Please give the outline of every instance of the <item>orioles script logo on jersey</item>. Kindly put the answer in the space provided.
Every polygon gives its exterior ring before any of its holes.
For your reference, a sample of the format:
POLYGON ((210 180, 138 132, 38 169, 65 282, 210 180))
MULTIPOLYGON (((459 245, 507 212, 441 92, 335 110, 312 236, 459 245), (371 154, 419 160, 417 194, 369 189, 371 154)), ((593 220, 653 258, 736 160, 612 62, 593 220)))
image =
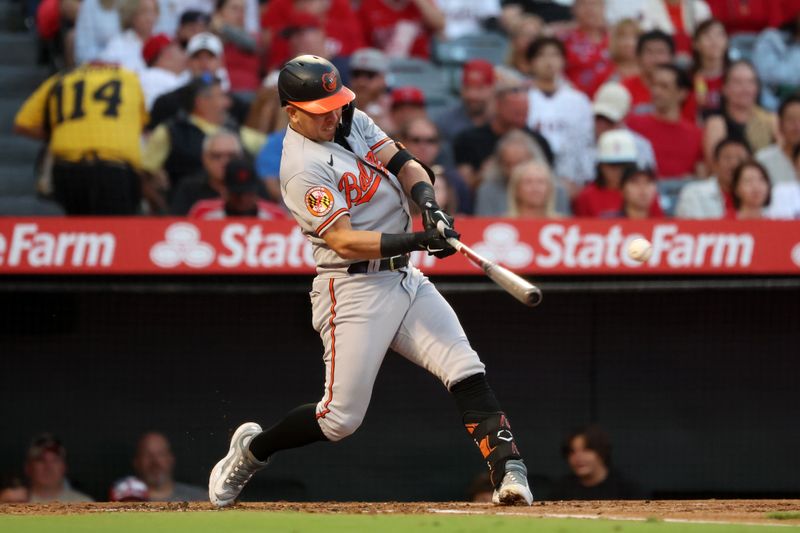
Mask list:
POLYGON ((380 185, 381 179, 381 174, 372 168, 364 164, 361 160, 356 160, 359 172, 358 176, 351 172, 347 172, 343 174, 338 184, 338 189, 344 194, 349 208, 369 202, 372 198, 380 185))
POLYGON ((309 212, 314 216, 321 217, 329 213, 333 206, 334 200, 332 193, 325 187, 318 186, 308 190, 305 195, 305 204, 309 212))
POLYGON ((322 78, 322 85, 324 89, 328 92, 332 92, 336 89, 337 85, 337 77, 334 71, 323 73, 322 78))

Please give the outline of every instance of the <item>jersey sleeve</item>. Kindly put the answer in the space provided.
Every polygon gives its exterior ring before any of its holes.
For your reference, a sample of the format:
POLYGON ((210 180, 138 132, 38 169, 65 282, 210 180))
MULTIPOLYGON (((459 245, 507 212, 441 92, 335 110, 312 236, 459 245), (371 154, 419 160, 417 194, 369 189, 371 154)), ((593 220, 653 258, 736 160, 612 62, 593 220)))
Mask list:
POLYGON ((394 141, 379 127, 375 123, 366 113, 356 109, 353 118, 353 130, 359 132, 364 139, 369 148, 373 153, 377 153, 383 148, 394 141))
POLYGON ((55 75, 44 82, 31 96, 26 99, 16 116, 14 121, 15 125, 28 129, 45 128, 45 116, 48 97, 54 84, 60 75, 55 75))
POLYGON ((303 230, 321 236, 339 218, 350 214, 346 200, 330 180, 325 179, 307 172, 302 172, 285 181, 282 185, 285 204, 303 230))

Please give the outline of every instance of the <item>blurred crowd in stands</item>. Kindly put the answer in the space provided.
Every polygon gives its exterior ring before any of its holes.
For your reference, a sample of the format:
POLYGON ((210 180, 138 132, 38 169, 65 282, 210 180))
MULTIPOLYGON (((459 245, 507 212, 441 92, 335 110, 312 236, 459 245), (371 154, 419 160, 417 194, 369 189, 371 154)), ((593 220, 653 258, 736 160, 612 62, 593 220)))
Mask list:
POLYGON ((229 216, 286 217, 280 198, 279 172, 286 121, 277 96, 277 74, 285 61, 304 52, 330 58, 357 96, 356 105, 436 172, 438 201, 453 214, 531 218, 579 216, 586 217, 732 219, 800 219, 800 0, 265 0, 40 0, 35 25, 58 69, 23 105, 15 119, 15 132, 43 140, 48 148, 37 163, 39 192, 70 215, 173 215, 209 219, 229 216))
MULTIPOLYGON (((607 432, 595 423, 569 432, 560 447, 568 473, 559 479, 552 480, 546 476, 534 474, 533 479, 537 499, 561 500, 622 500, 647 498, 650 494, 616 467, 612 459, 612 442, 607 432)), ((207 488, 175 481, 174 474, 176 460, 168 438, 160 432, 150 431, 139 437, 131 463, 132 473, 113 482, 106 493, 98 497, 100 501, 125 502, 157 501, 161 502, 208 501, 207 488)), ((48 432, 34 437, 24 455, 23 468, 24 474, 8 473, 0 476, 0 503, 39 503, 56 502, 69 503, 90 502, 95 500, 80 490, 80 485, 69 478, 67 449, 58 437, 48 432)), ((487 472, 481 472, 466 489, 464 495, 469 502, 490 502, 493 488, 487 472)))

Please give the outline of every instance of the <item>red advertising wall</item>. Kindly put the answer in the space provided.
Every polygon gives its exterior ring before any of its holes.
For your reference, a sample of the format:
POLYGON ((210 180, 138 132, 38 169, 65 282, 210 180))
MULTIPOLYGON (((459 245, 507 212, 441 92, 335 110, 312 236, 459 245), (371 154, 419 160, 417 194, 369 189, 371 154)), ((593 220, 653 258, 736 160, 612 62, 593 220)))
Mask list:
MULTIPOLYGON (((476 218, 457 221, 463 243, 517 272, 530 275, 655 274, 800 274, 800 221, 646 221, 575 219, 536 221, 476 218), (627 243, 640 236, 653 242, 653 256, 643 265, 626 256, 627 243)), ((171 218, 0 218, 0 273, 131 274, 303 274, 315 272, 311 246, 294 222, 263 222, 253 219, 244 219, 208 222, 171 218)), ((478 270, 459 254, 441 261, 418 252, 411 259, 424 272, 437 275, 471 275, 478 270)))

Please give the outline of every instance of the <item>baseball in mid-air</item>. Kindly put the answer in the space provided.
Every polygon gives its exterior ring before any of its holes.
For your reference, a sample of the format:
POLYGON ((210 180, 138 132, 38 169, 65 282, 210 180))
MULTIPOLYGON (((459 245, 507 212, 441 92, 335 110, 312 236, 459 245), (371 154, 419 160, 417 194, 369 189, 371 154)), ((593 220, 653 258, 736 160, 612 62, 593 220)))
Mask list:
POLYGON ((633 259, 640 262, 645 262, 652 256, 652 245, 647 239, 641 238, 636 238, 629 243, 628 248, 628 255, 633 259))

